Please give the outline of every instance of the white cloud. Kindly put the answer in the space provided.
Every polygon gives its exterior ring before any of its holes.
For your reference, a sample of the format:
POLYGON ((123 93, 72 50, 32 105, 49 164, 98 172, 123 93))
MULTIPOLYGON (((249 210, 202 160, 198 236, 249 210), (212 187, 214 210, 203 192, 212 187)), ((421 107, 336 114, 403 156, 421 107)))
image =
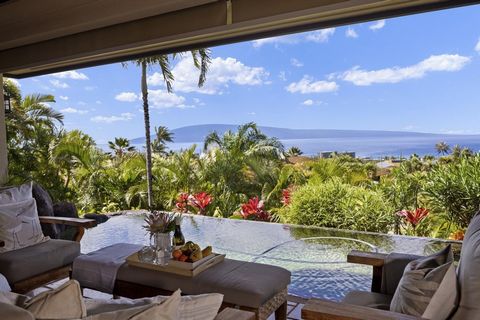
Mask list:
POLYGON ((67 83, 63 82, 60 81, 56 79, 52 79, 51 81, 50 79, 50 82, 54 87, 59 88, 66 89, 64 88, 69 88, 69 85, 67 83))
POLYGON ((384 20, 379 20, 373 24, 369 26, 369 30, 370 29, 374 31, 382 29, 386 24, 386 20, 382 19, 384 20))
POLYGON ((115 97, 116 100, 124 102, 132 102, 136 101, 139 97, 138 95, 133 92, 122 92, 118 94, 115 97))
POLYGON ((323 101, 317 100, 308 99, 304 101, 303 100, 302 105, 309 106, 317 105, 321 105, 324 103, 322 102, 323 101))
POLYGON ((315 42, 320 43, 328 42, 329 38, 334 35, 335 29, 336 28, 326 28, 328 29, 324 29, 316 31, 311 32, 306 35, 306 40, 315 42))
POLYGON ((86 86, 83 88, 87 91, 92 91, 96 89, 98 87, 94 86, 86 86))
POLYGON ((85 114, 89 112, 86 110, 80 110, 75 108, 69 107, 67 108, 66 108, 59 110, 63 113, 68 113, 85 114))
MULTIPOLYGON (((199 71, 193 64, 191 57, 184 57, 178 62, 172 70, 175 80, 173 86, 173 90, 181 92, 197 92, 205 94, 221 94, 230 84, 243 85, 258 85, 265 84, 269 74, 263 67, 251 67, 244 64, 240 61, 234 58, 223 58, 219 57, 212 59, 205 84, 200 88, 197 87, 199 71)), ((160 73, 156 72, 148 77, 149 84, 153 86, 164 86, 163 78, 160 73)))
POLYGON ((71 70, 73 71, 68 71, 51 74, 52 77, 63 79, 82 80, 87 80, 89 79, 88 76, 83 73, 79 72, 75 71, 77 70, 71 70))
POLYGON ((99 99, 98 101, 97 99, 96 104, 102 104, 102 103, 99 99))
POLYGON ((14 84, 15 86, 20 87, 21 87, 21 85, 19 81, 15 79, 11 78, 5 78, 5 80, 7 80, 14 84))
POLYGON ((345 33, 346 37, 351 38, 358 38, 359 36, 358 34, 353 28, 349 27, 346 31, 345 33))
POLYGON ((471 60, 471 58, 458 55, 444 54, 442 55, 433 55, 426 59, 414 65, 405 67, 395 67, 369 71, 361 69, 357 66, 345 72, 338 77, 341 79, 350 82, 358 86, 368 86, 375 83, 398 83, 398 82, 410 79, 416 79, 424 77, 427 73, 443 71, 449 72, 458 71, 465 67, 471 60))
POLYGON ((162 89, 157 90, 149 90, 149 100, 152 108, 160 109, 171 108, 179 108, 181 109, 194 108, 194 106, 185 104, 186 99, 182 96, 177 95, 174 93, 169 93, 162 89))
POLYGON ((302 62, 295 58, 292 58, 291 60, 290 58, 290 62, 292 66, 297 67, 301 67, 305 65, 302 62))
POLYGON ((480 55, 480 37, 475 47, 475 49, 480 55))
POLYGON ((299 38, 295 35, 287 35, 283 36, 279 36, 261 39, 259 39, 252 41, 253 47, 258 48, 266 44, 294 44, 299 42, 299 38))
POLYGON ((68 96, 64 96, 60 95, 59 98, 62 100, 66 101, 70 98, 68 96))
POLYGON ((248 115, 255 116, 256 114, 256 112, 249 112, 248 115))
POLYGON ((206 104, 198 98, 193 98, 193 100, 196 105, 203 106, 206 104))
POLYGON ((90 120, 94 122, 101 123, 112 123, 120 121, 125 121, 132 120, 135 116, 134 114, 130 113, 123 113, 119 115, 121 116, 111 115, 113 116, 96 116, 91 118, 90 120))
POLYGON ((325 29, 309 32, 299 34, 280 36, 268 38, 260 39, 252 41, 253 48, 259 48, 263 46, 268 44, 272 44, 276 46, 280 44, 296 44, 302 42, 310 42, 323 43, 328 42, 329 38, 334 34, 336 28, 329 28, 325 29))
POLYGON ((292 93, 296 93, 298 92, 303 94, 312 93, 319 93, 332 92, 338 90, 339 87, 336 82, 332 81, 316 81, 311 77, 306 75, 298 82, 294 82, 289 84, 286 88, 286 90, 292 93))
POLYGON ((280 71, 278 76, 280 80, 285 81, 287 81, 286 72, 284 71, 280 71))

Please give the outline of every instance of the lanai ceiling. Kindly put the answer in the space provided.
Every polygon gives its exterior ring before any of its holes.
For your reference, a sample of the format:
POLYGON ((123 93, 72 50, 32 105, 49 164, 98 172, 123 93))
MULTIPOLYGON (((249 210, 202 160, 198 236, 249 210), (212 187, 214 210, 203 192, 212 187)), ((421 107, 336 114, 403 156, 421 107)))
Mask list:
POLYGON ((0 0, 0 72, 10 77, 24 77, 86 66, 103 64, 158 53, 164 53, 290 33, 434 10, 476 3, 480 1, 468 0, 415 0, 411 1, 397 0, 161 0, 0 0))

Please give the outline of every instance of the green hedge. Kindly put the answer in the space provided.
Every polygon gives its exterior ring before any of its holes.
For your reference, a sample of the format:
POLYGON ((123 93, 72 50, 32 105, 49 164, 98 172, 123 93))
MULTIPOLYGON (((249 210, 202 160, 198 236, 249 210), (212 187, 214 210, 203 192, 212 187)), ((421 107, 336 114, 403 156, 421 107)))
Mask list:
POLYGON ((394 216, 391 208, 381 193, 373 190, 358 186, 354 186, 343 183, 338 180, 333 180, 324 183, 316 184, 308 184, 299 188, 293 193, 291 204, 279 212, 280 217, 284 222, 288 223, 345 229, 364 231, 384 232, 388 232, 393 224, 394 216))

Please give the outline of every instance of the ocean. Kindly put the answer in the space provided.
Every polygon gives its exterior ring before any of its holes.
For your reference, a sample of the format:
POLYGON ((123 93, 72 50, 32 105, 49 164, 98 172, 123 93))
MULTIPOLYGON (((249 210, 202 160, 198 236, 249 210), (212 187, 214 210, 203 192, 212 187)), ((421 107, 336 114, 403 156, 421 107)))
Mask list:
MULTIPOLYGON (((435 144, 443 140, 452 147, 457 144, 462 147, 467 147, 476 152, 480 152, 480 136, 476 135, 446 135, 406 136, 394 137, 390 136, 386 137, 359 137, 357 138, 351 137, 319 138, 305 139, 280 139, 286 149, 295 146, 301 149, 304 155, 311 156, 317 155, 321 152, 333 151, 342 152, 355 152, 357 157, 381 158, 386 156, 407 157, 413 154, 421 156, 428 155, 437 155, 435 148, 435 144)), ((203 142, 185 142, 175 143, 166 144, 170 150, 176 151, 188 148, 193 144, 197 144, 197 152, 201 152, 203 147, 203 142)), ((143 151, 144 145, 140 144, 131 144, 143 151)), ((103 149, 108 150, 108 146, 102 146, 103 149)))

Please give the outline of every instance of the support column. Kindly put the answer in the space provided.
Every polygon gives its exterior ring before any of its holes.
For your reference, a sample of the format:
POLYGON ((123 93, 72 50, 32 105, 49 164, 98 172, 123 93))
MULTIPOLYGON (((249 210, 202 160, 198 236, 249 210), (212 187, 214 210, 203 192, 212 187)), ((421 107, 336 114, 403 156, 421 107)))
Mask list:
POLYGON ((4 106, 4 102, 3 95, 4 97, 3 84, 3 76, 4 75, 0 74, 0 185, 6 184, 8 177, 8 165, 6 131, 5 110, 4 106))

